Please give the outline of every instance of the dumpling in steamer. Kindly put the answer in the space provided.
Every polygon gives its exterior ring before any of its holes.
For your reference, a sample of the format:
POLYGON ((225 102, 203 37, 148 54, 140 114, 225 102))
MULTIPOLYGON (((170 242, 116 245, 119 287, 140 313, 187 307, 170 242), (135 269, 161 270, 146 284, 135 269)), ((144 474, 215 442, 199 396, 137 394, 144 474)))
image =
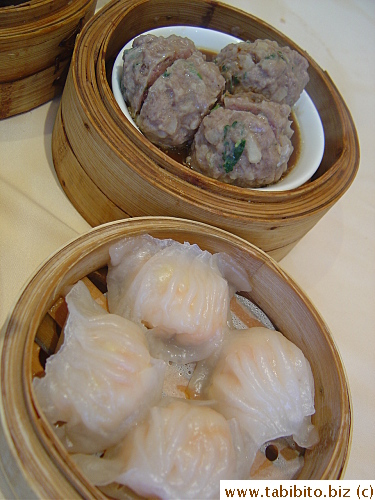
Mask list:
POLYGON ((244 479, 250 470, 246 460, 242 437, 235 421, 228 422, 223 416, 205 404, 181 400, 173 400, 167 404, 152 408, 147 418, 133 429, 118 446, 107 451, 103 458, 79 456, 73 458, 87 476, 97 485, 103 485, 114 482, 126 485, 139 495, 149 498, 169 499, 174 498, 194 499, 201 498, 218 498, 220 490, 220 479, 244 479))
POLYGON ((36 396, 48 421, 53 425, 57 424, 55 430, 69 452, 95 453, 115 444, 124 436, 130 427, 161 399, 165 368, 165 363, 150 356, 144 334, 140 327, 126 319, 109 313, 95 302, 83 282, 78 282, 66 296, 69 313, 64 329, 64 342, 59 351, 47 360, 45 377, 40 379, 35 378, 33 383, 36 396))
POLYGON ((230 317, 230 298, 236 290, 249 290, 251 287, 247 276, 230 256, 225 254, 212 254, 207 251, 203 251, 196 245, 184 244, 171 240, 160 240, 147 235, 132 238, 127 238, 110 247, 110 261, 107 278, 109 310, 133 321, 147 326, 150 330, 148 337, 153 355, 174 361, 191 362, 202 359, 211 353, 219 344, 230 317))
POLYGON ((205 396, 217 403, 213 406, 227 418, 236 418, 241 426, 248 434, 256 446, 254 452, 265 442, 281 437, 292 436, 297 444, 302 447, 312 447, 318 440, 317 429, 311 424, 311 415, 315 414, 314 401, 314 381, 310 365, 300 349, 279 332, 262 327, 237 331, 227 337, 204 390, 205 396))

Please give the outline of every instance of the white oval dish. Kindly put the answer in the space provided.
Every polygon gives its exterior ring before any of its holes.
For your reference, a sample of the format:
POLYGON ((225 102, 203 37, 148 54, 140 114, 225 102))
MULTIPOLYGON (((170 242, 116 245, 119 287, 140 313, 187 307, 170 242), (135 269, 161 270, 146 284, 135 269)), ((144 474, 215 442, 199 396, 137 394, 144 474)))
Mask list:
MULTIPOLYGON (((300 149, 298 159, 295 165, 287 175, 275 184, 256 189, 268 191, 282 191, 297 188, 309 180, 317 170, 323 157, 325 143, 323 126, 318 111, 305 89, 293 108, 294 114, 298 122, 300 134, 300 149)), ((189 38, 194 42, 198 49, 217 52, 230 43, 238 43, 242 41, 233 36, 220 32, 203 28, 187 26, 172 26, 154 29, 143 33, 166 37, 173 34, 189 38)), ((135 128, 141 132, 131 117, 123 97, 120 84, 123 66, 123 51, 132 47, 133 38, 122 48, 115 60, 112 73, 112 90, 115 98, 120 108, 126 117, 135 128)))

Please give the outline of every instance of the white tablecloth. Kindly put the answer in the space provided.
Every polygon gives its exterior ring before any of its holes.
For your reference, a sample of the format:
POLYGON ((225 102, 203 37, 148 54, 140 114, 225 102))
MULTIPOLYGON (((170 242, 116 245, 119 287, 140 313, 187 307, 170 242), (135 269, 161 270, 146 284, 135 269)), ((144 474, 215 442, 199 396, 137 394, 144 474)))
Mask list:
MULTIPOLYGON (((375 479, 375 473, 375 196, 375 0, 227 0, 227 3, 258 16, 288 36, 309 53, 321 67, 329 73, 349 107, 358 131, 361 149, 360 171, 350 189, 338 202, 280 263, 284 270, 291 275, 312 300, 332 332, 346 368, 352 396, 354 424, 351 452, 345 479, 375 479)), ((37 268, 49 255, 74 237, 88 230, 89 226, 73 207, 59 184, 54 169, 51 152, 51 134, 59 102, 57 99, 27 113, 0 121, 0 326, 4 323, 21 289, 37 268)), ((99 0, 98 9, 107 2, 99 0)))

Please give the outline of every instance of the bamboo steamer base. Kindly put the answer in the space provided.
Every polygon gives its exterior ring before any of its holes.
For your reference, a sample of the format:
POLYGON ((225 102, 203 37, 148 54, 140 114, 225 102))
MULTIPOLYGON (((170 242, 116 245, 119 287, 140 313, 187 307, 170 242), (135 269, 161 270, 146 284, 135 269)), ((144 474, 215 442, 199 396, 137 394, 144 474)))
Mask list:
POLYGON ((290 40, 267 24, 251 15, 223 4, 206 0, 175 1, 172 13, 166 0, 151 0, 139 1, 121 0, 107 5, 86 25, 76 45, 52 136, 52 153, 57 176, 68 197, 84 218, 92 225, 127 217, 159 215, 189 218, 222 228, 243 237, 279 260, 307 233, 346 191, 354 180, 359 164, 359 144, 354 124, 345 103, 328 75, 305 53, 290 40), (306 90, 319 111, 325 132, 325 152, 320 166, 315 176, 301 187, 285 192, 271 192, 240 188, 220 182, 193 171, 174 161, 152 144, 127 121, 116 102, 110 87, 111 71, 114 59, 127 41, 149 29, 176 24, 182 24, 205 27, 236 35, 242 39, 268 38, 302 52, 309 62, 310 81, 306 90))
POLYGON ((0 7, 0 119, 28 111, 48 101, 62 92, 68 71, 76 37, 89 18, 94 15, 97 0, 76 0, 72 2, 65 0, 31 0, 14 6, 0 7))
POLYGON ((320 441, 312 450, 306 450, 304 466, 298 479, 338 479, 343 477, 349 455, 351 439, 351 405, 349 389, 344 369, 331 334, 326 325, 307 297, 273 259, 246 241, 228 232, 194 221, 162 217, 129 218, 102 225, 79 237, 57 252, 44 263, 26 286, 9 317, 1 336, 1 384, 2 388, 0 404, 1 419, 0 440, 1 449, 0 472, 13 495, 22 498, 38 497, 43 498, 106 498, 103 492, 95 487, 80 473, 41 412, 32 387, 32 377, 35 372, 34 358, 36 338, 48 312, 69 286, 103 268, 109 261, 109 246, 123 237, 147 233, 159 238, 172 238, 180 242, 189 241, 211 252, 224 251, 231 255, 248 275, 253 286, 248 299, 261 308, 277 329, 301 348, 311 365, 315 383, 315 414, 312 421, 319 431, 320 441))
POLYGON ((298 224, 292 221, 292 229, 286 223, 281 227, 275 227, 273 222, 262 221, 258 224, 249 220, 246 216, 234 219, 231 215, 227 216, 223 211, 218 210, 212 213, 207 213, 207 209, 198 202, 194 204, 182 197, 177 199, 173 194, 168 197, 166 193, 161 197, 159 186, 148 183, 145 190, 145 184, 140 184, 138 189, 135 179, 135 191, 131 192, 128 186, 124 186, 124 203, 116 205, 87 174, 78 162, 64 133, 60 108, 56 119, 55 130, 61 127, 62 134, 56 134, 53 146, 64 165, 63 172, 56 168, 60 183, 72 203, 90 225, 95 226, 103 223, 126 218, 161 214, 166 216, 177 217, 188 217, 194 220, 207 223, 234 233, 264 249, 275 259, 279 260, 287 254, 299 240, 302 234, 306 234, 315 224, 323 214, 322 212, 317 219, 302 219, 298 224), (288 233, 292 230, 297 230, 296 238, 291 241, 288 233))
POLYGON ((68 69, 69 61, 65 61, 58 69, 55 66, 16 81, 4 83, 0 83, 0 119, 16 115, 33 109, 47 102, 62 93, 68 69))

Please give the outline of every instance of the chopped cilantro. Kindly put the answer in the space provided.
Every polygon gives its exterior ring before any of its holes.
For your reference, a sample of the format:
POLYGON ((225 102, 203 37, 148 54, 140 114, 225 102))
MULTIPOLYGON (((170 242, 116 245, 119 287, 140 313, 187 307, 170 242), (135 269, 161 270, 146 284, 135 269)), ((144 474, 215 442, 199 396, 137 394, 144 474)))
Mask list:
POLYGON ((189 64, 189 69, 191 73, 197 76, 202 80, 203 80, 201 75, 197 70, 193 64, 189 64))
POLYGON ((229 91, 232 92, 234 87, 235 86, 240 84, 240 80, 238 76, 234 75, 232 75, 230 81, 229 79, 229 84, 230 88, 229 91))
POLYGON ((269 60, 271 59, 273 60, 277 58, 278 55, 282 60, 286 61, 284 55, 281 50, 278 50, 277 53, 273 53, 269 55, 264 58, 265 60, 269 60))
POLYGON ((226 173, 231 172, 243 153, 246 143, 245 139, 237 141, 233 148, 233 143, 231 143, 231 148, 227 140, 224 144, 225 148, 222 157, 224 162, 223 166, 226 173), (230 149, 228 152, 228 147, 230 149))
POLYGON ((224 139, 225 139, 228 132, 228 129, 231 128, 235 128, 238 122, 236 120, 230 125, 225 125, 224 128, 224 139))

